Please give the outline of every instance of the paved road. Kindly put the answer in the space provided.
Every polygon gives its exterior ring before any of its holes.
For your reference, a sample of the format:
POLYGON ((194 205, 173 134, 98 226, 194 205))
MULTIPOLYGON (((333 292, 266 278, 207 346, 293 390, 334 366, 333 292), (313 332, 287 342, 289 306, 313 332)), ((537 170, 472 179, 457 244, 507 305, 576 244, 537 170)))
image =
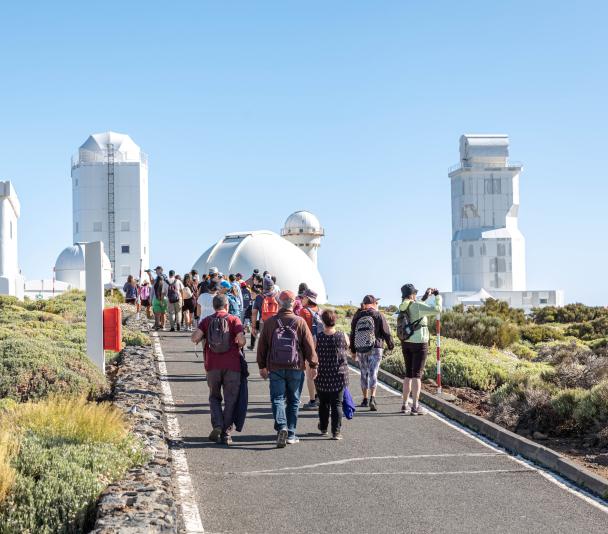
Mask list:
MULTIPOLYGON (((360 411, 343 429, 345 440, 338 442, 318 436, 316 414, 302 411, 299 426, 300 443, 281 450, 276 449, 269 402, 268 384, 259 377, 256 364, 251 364, 249 416, 243 434, 234 434, 234 446, 230 449, 208 442, 207 435, 211 431, 204 370, 185 333, 163 333, 160 340, 202 521, 207 533, 375 532, 526 533, 608 533, 608 513, 548 480, 538 472, 432 416, 408 417, 399 414, 400 398, 383 389, 378 397, 379 413, 360 411)), ((357 374, 351 374, 352 391, 359 392, 357 374)), ((254 354, 247 353, 248 362, 254 362, 254 354)))

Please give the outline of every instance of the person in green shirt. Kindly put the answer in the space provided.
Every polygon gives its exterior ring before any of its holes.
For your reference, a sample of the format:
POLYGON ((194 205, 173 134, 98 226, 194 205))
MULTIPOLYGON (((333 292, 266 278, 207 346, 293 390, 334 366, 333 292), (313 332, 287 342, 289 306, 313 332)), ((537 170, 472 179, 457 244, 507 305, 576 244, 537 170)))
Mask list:
POLYGON ((403 382, 403 402, 401 410, 402 414, 424 415, 427 411, 418 404, 421 387, 421 377, 427 360, 430 335, 428 325, 428 318, 437 315, 441 312, 441 297, 438 290, 433 288, 428 288, 421 300, 416 300, 418 291, 413 284, 406 284, 401 288, 402 302, 399 309, 408 313, 410 322, 417 324, 413 334, 407 341, 402 341, 402 349, 406 370, 403 382), (432 295, 436 296, 434 305, 430 305, 425 302, 432 295), (411 391, 413 403, 410 410, 407 403, 411 391))

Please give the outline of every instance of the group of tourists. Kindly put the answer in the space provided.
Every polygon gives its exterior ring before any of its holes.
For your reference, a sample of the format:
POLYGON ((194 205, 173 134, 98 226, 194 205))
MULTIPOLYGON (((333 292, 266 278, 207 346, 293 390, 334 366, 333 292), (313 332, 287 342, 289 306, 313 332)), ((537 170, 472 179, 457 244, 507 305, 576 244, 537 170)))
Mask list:
MULTIPOLYGON (((257 342, 257 363, 261 377, 268 380, 278 448, 299 442, 296 431, 302 391, 306 382, 309 400, 302 408, 318 411, 318 429, 321 435, 336 440, 342 440, 343 407, 350 401, 348 356, 359 363, 362 399, 358 407, 378 411, 376 395, 379 368, 385 348, 393 350, 395 345, 389 324, 379 308, 379 299, 370 294, 363 297, 361 305, 352 318, 349 335, 336 329, 337 313, 331 309, 321 310, 317 303, 318 294, 304 283, 300 284, 297 294, 289 290, 281 290, 274 275, 256 270, 245 280, 241 273, 226 275, 213 268, 201 276, 195 269, 182 277, 171 270, 167 278, 159 265, 140 286, 129 277, 125 289, 126 300, 153 312, 155 330, 164 330, 167 313, 171 331, 190 330, 192 343, 204 343, 204 362, 208 383, 212 430, 208 438, 214 442, 230 445, 247 373, 243 350, 246 345, 246 333, 251 333, 248 349, 254 350, 257 342)), ((411 283, 401 287, 402 302, 399 308, 396 334, 401 344, 405 365, 401 413, 408 415, 423 415, 427 412, 419 403, 421 379, 428 353, 429 333, 428 318, 441 312, 441 298, 437 289, 429 288, 418 301, 418 291, 411 283), (426 302, 433 295, 433 303, 426 302)))

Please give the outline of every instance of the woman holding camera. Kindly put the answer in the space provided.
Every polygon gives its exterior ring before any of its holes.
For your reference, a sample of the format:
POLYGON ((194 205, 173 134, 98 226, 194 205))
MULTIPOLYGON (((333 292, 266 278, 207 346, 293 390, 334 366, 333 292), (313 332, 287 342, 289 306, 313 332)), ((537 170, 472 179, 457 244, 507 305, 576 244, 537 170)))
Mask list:
POLYGON ((423 415, 427 412, 419 404, 419 396, 421 388, 421 379, 428 353, 430 335, 428 325, 428 317, 438 315, 441 311, 441 297, 438 290, 433 288, 428 288, 420 301, 416 300, 418 291, 413 284, 406 284, 401 288, 402 300, 399 310, 406 313, 410 323, 415 325, 413 334, 406 340, 402 342, 402 348, 406 370, 405 377, 403 381, 403 404, 401 410, 403 414, 423 415), (432 295, 436 296, 434 305, 430 305, 425 302, 432 295), (407 403, 411 390, 413 403, 409 410, 407 403))

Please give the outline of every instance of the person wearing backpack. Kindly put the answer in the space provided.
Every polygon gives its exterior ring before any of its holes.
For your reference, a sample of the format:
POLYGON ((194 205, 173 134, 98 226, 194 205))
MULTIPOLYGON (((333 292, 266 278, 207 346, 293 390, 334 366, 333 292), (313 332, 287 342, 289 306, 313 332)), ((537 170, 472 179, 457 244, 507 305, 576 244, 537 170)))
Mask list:
POLYGON ((299 443, 296 433, 300 397, 304 382, 305 362, 309 365, 309 374, 313 380, 317 375, 318 360, 312 335, 304 320, 292 312, 296 294, 287 290, 280 293, 278 300, 280 309, 276 315, 271 316, 264 321, 258 344, 257 359, 260 375, 264 379, 270 378, 270 393, 274 422, 274 427, 277 432, 277 447, 282 448, 289 444, 299 443))
POLYGON ((144 279, 140 289, 140 295, 141 305, 145 310, 147 319, 151 319, 152 314, 151 309, 151 294, 150 285, 148 280, 144 279))
POLYGON ((238 317, 228 314, 228 300, 225 294, 218 294, 213 297, 214 313, 204 318, 191 337, 191 341, 196 344, 204 340, 204 362, 208 387, 212 429, 209 435, 209 440, 216 443, 222 443, 228 446, 232 444, 231 434, 233 427, 234 413, 238 400, 241 378, 241 350, 245 343, 245 339, 241 322, 238 317), (222 410, 222 398, 225 403, 222 410))
POLYGON ((218 293, 219 284, 213 280, 208 287, 208 291, 200 294, 197 300, 197 304, 196 308, 199 321, 210 315, 214 314, 213 301, 214 296, 218 293))
POLYGON ((182 313, 184 320, 186 331, 193 331, 193 320, 196 304, 196 294, 197 288, 193 281, 190 273, 185 273, 183 283, 184 287, 182 292, 183 302, 182 313))
POLYGON ((264 322, 273 316, 277 314, 279 310, 279 306, 277 298, 278 293, 276 292, 271 278, 265 277, 263 280, 263 292, 256 296, 252 308, 251 343, 249 349, 253 350, 258 333, 262 330, 264 322))
MULTIPOLYGON (((157 267, 156 270, 157 276, 153 283, 152 292, 152 307, 155 319, 154 330, 164 330, 168 305, 167 295, 168 289, 168 285, 162 272, 162 267, 157 267)), ((149 273, 149 277, 151 278, 151 273, 149 273)))
POLYGON ((332 439, 341 441, 342 407, 344 390, 348 385, 348 361, 347 357, 349 346, 348 337, 343 332, 337 331, 335 327, 337 315, 334 310, 323 310, 321 317, 324 326, 323 331, 318 332, 316 343, 316 348, 319 362, 318 373, 315 383, 319 399, 319 423, 318 428, 322 436, 327 436, 331 413, 331 425, 332 439))
MULTIPOLYGON (((317 342, 317 337, 324 329, 324 325, 321 319, 321 311, 316 302, 318 297, 317 293, 310 289, 305 289, 302 296, 300 309, 298 315, 304 319, 311 332, 314 341, 317 342)), ((307 376, 307 387, 309 395, 309 402, 302 407, 306 410, 314 410, 318 408, 319 404, 318 397, 316 393, 315 382, 307 376)))
POLYGON ((426 410, 419 405, 419 398, 421 387, 421 379, 427 358, 430 335, 428 324, 428 318, 439 314, 442 308, 442 301, 438 289, 428 288, 420 301, 416 300, 417 290, 413 284, 406 284, 401 287, 402 301, 399 310, 397 333, 401 342, 406 371, 403 381, 403 403, 400 411, 406 415, 426 415, 426 410), (433 294, 436 301, 431 305, 425 302, 433 294), (408 399, 411 391, 412 397, 412 406, 408 409, 408 399))
POLYGON ((366 408, 369 404, 370 411, 378 411, 375 397, 378 371, 383 354, 384 342, 391 351, 394 345, 389 326, 383 314, 378 311, 378 299, 372 295, 365 295, 361 307, 355 314, 351 322, 350 345, 353 358, 359 362, 361 374, 361 384, 363 399, 360 406, 366 408))
POLYGON ((184 286, 181 280, 176 277, 174 270, 170 270, 167 282, 168 287, 167 288, 168 312, 170 324, 170 331, 174 332, 175 330, 180 331, 181 320, 182 318, 183 294, 184 286))

